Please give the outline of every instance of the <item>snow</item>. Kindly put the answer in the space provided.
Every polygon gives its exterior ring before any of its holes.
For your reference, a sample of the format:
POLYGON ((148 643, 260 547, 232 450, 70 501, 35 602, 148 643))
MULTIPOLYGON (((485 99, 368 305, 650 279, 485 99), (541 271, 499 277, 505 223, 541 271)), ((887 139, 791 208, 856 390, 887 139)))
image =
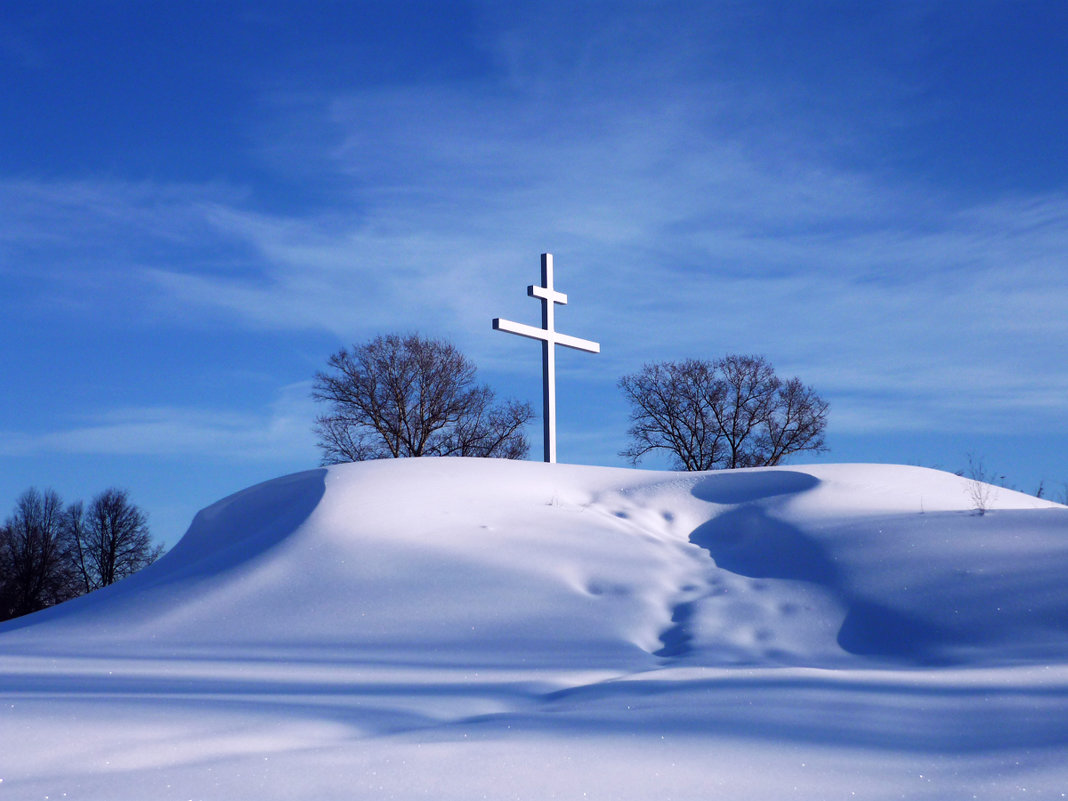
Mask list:
POLYGON ((597 798, 606 799, 1065 798, 1068 786, 1068 508, 994 487, 985 514, 975 512, 969 480, 934 470, 889 465, 824 465, 688 474, 490 460, 415 459, 345 465, 287 476, 246 490, 201 511, 180 543, 158 563, 114 587, 0 626, 0 797, 16 799, 597 798))

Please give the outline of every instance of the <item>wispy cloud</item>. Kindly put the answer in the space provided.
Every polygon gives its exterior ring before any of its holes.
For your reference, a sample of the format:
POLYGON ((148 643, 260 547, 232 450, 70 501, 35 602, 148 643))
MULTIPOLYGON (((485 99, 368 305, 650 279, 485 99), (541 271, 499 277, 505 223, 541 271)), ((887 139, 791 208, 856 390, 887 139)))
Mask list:
POLYGON ((181 407, 116 408, 87 418, 69 427, 34 433, 20 432, 0 433, 0 456, 16 456, 58 454, 80 454, 161 457, 204 455, 233 462, 275 460, 313 463, 316 458, 313 436, 310 431, 315 409, 309 398, 310 383, 285 387, 270 408, 259 414, 246 414, 227 409, 206 409, 181 407))
MULTIPOLYGON (((606 344, 602 358, 577 370, 617 375, 651 359, 757 350, 852 404, 863 390, 883 393, 854 416, 857 426, 972 424, 978 416, 989 424, 1007 411, 1042 417, 1059 411, 1056 344, 1067 334, 1068 281, 1059 261, 1068 242, 1068 199, 1060 196, 1014 198, 978 206, 937 209, 927 196, 898 187, 882 192, 863 176, 813 171, 784 181, 769 168, 716 146, 705 152, 682 151, 661 174, 641 168, 658 157, 616 134, 611 148, 629 148, 625 175, 607 176, 602 154, 570 158, 562 168, 550 147, 509 190, 470 184, 464 204, 366 197, 359 225, 334 212, 314 219, 263 214, 210 190, 116 186, 18 187, 30 201, 0 233, 4 245, 24 249, 35 231, 34 247, 88 253, 102 259, 96 278, 80 260, 66 289, 82 298, 106 277, 129 286, 171 317, 224 314, 234 323, 271 329, 327 330, 348 341, 385 329, 417 328, 454 335, 491 369, 509 369, 511 351, 494 347, 483 331, 493 315, 535 314, 521 287, 536 278, 537 231, 557 242, 562 287, 582 304, 561 314, 606 344), (133 261, 104 262, 112 244, 133 261), (954 399, 963 395, 973 400, 962 417, 954 399), (717 187, 699 178, 715 174, 717 187), (723 175, 734 175, 733 192, 723 175)), ((130 443, 169 439, 174 418, 124 422, 130 443)), ((180 440, 207 444, 215 435, 234 437, 225 424, 186 419, 180 424, 197 432, 180 440)), ((68 444, 125 440, 102 425, 66 436, 68 444)), ((416 175, 406 192, 418 192, 427 178, 416 175)))

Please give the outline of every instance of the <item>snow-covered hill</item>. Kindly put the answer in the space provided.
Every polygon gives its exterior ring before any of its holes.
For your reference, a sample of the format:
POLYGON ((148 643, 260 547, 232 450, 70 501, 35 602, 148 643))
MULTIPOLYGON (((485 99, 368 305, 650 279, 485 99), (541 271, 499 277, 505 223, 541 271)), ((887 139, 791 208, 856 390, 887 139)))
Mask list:
POLYGON ((991 487, 987 514, 976 513, 972 481, 912 466, 832 465, 686 474, 487 460, 423 459, 366 463, 305 472, 250 488, 200 512, 182 541, 158 563, 121 584, 0 627, 0 792, 13 798, 699 798, 1060 798, 1068 789, 1068 533, 1068 508, 991 487))

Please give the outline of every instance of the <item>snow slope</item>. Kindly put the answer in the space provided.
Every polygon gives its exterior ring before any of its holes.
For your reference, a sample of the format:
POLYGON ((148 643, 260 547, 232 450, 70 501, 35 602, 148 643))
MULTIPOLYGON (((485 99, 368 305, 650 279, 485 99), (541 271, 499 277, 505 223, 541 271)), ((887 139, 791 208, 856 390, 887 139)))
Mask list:
POLYGON ((0 796, 17 799, 562 798, 1063 798, 1068 787, 1068 508, 994 488, 985 515, 974 512, 970 481, 934 470, 881 465, 831 465, 685 474, 489 460, 423 459, 365 463, 299 473, 251 488, 201 511, 180 543, 158 563, 118 585, 0 627, 0 796))

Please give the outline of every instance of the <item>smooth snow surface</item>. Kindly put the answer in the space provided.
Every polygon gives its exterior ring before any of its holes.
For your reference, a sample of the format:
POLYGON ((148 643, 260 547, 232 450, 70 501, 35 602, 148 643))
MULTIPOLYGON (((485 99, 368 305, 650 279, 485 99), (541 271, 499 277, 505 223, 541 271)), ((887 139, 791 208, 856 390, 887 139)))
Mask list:
POLYGON ((0 627, 0 798, 21 799, 663 799, 992 799, 1068 797, 1068 508, 991 487, 986 515, 974 511, 971 481, 929 469, 876 465, 830 465, 684 474, 488 460, 420 459, 346 465, 293 475, 253 487, 201 511, 180 543, 156 565, 111 588, 0 627))

